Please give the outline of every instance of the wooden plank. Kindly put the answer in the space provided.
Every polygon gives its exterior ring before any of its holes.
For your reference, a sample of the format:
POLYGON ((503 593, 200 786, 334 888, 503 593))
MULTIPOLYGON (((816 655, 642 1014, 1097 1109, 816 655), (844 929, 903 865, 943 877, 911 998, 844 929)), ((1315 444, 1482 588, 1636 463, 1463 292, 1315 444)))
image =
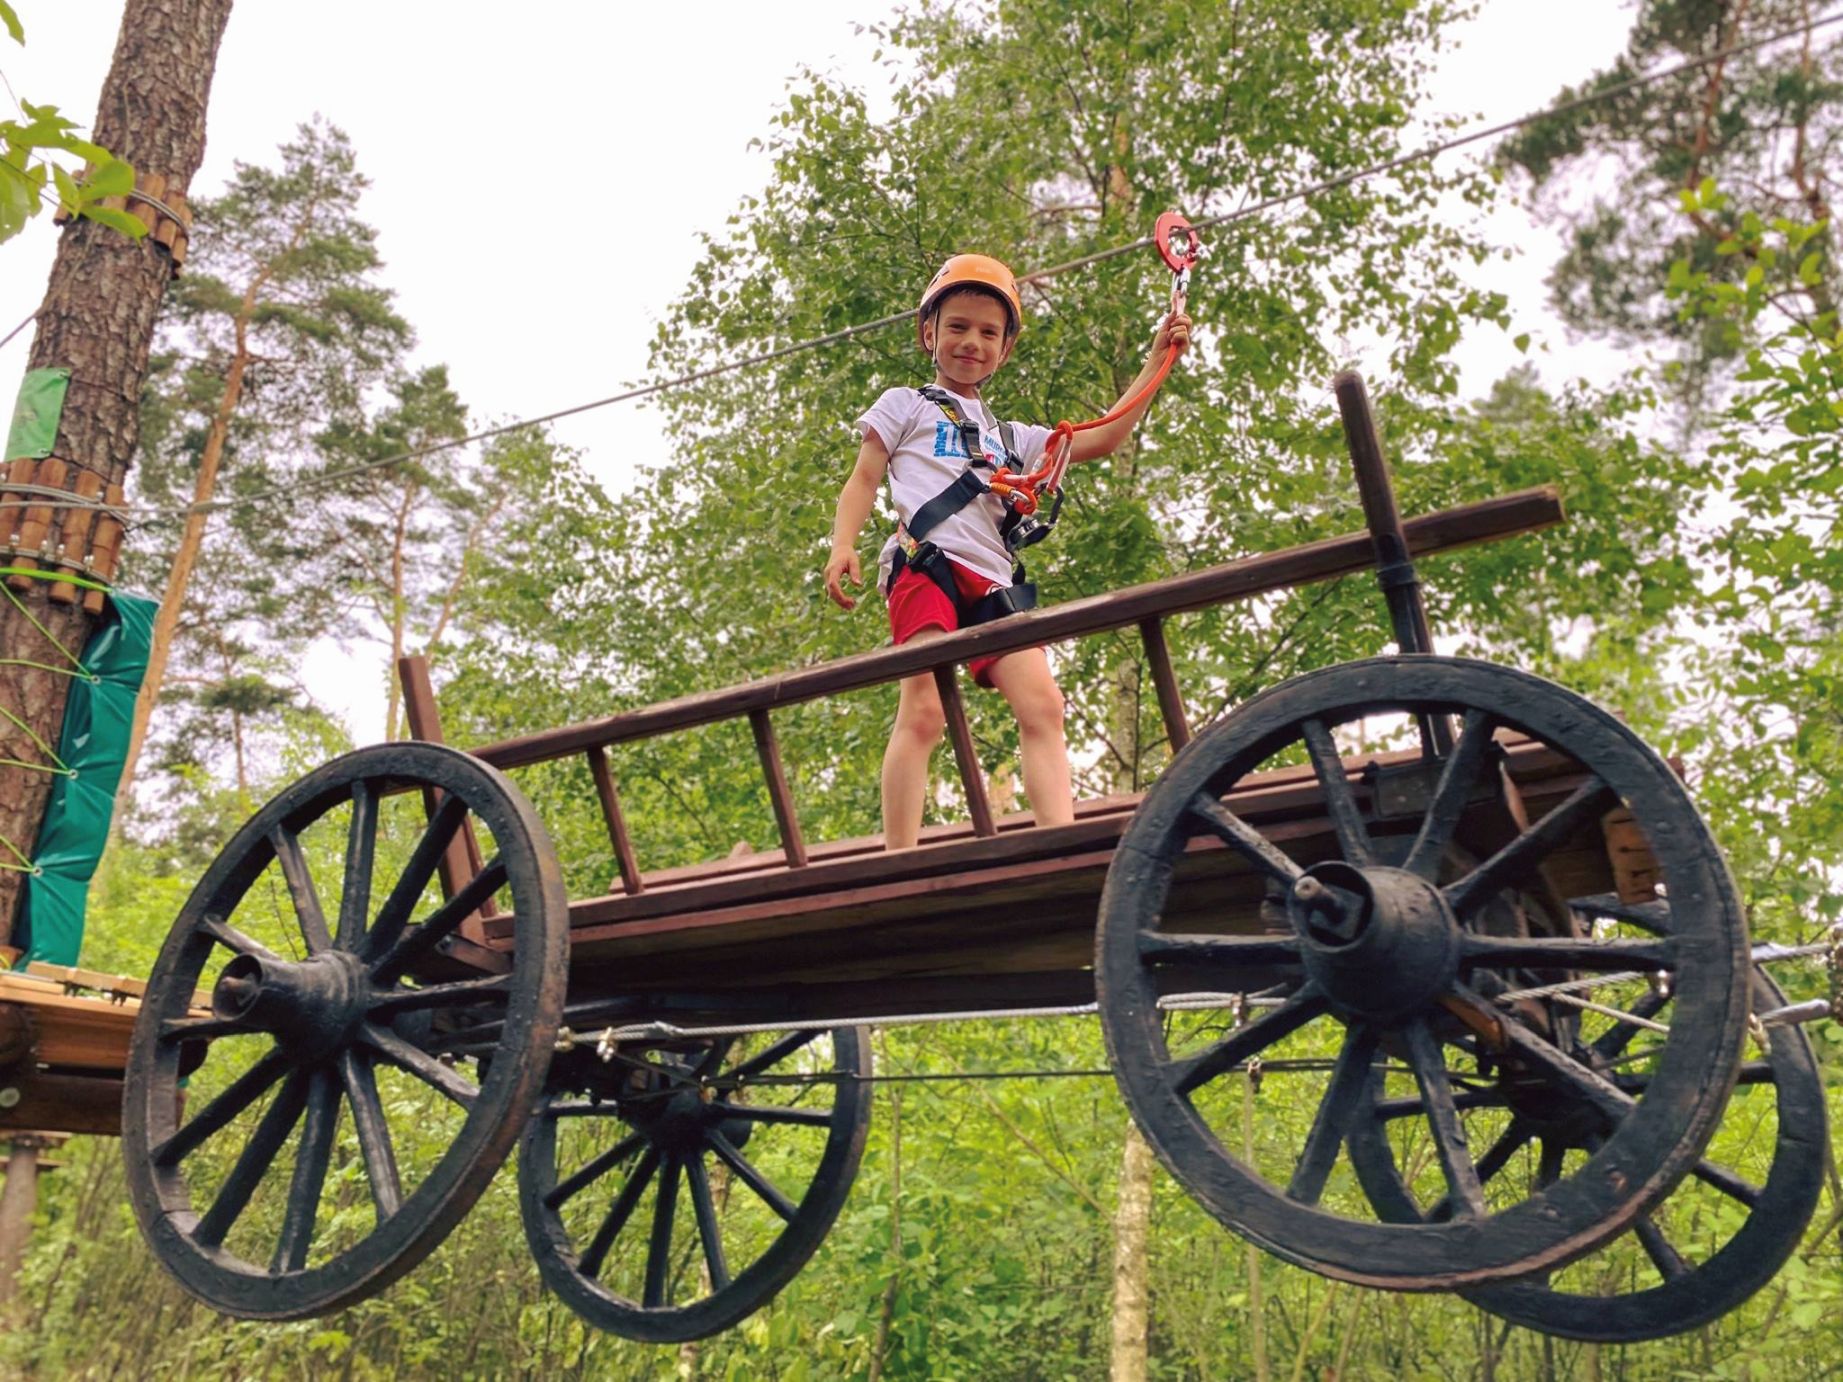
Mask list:
POLYGON ((1165 637, 1162 619, 1154 617, 1140 620, 1139 628, 1156 690, 1158 703, 1169 742, 1174 752, 1189 742, 1191 735, 1181 694, 1177 684, 1165 637))
MULTIPOLYGON (((574 725, 473 748, 474 755, 502 768, 572 756, 595 744, 612 745, 875 685, 944 666, 1132 625, 1147 617, 1163 617, 1359 571, 1369 566, 1373 554, 1367 532, 1328 539, 1279 552, 1252 556, 1206 570, 1033 611, 930 639, 873 651, 715 691, 701 693, 574 725)), ((1414 554, 1429 554, 1533 531, 1564 521, 1560 497, 1551 485, 1413 518, 1403 526, 1414 554)))
POLYGON ((0 1088, 14 1091, 19 1098, 8 1107, 0 1106, 0 1132, 36 1131, 120 1136, 122 1120, 123 1080, 104 1076, 83 1076, 37 1071, 0 1076, 0 1088))
MULTIPOLYGON (((1001 832, 981 838, 964 834, 938 846, 891 853, 872 849, 813 863, 797 874, 785 869, 704 873, 677 885, 661 885, 653 877, 642 896, 607 896, 572 902, 572 925, 577 928, 706 911, 741 902, 758 902, 781 897, 813 897, 829 891, 984 870, 1021 860, 1079 854, 1096 849, 1110 849, 1128 824, 1136 798, 1117 798, 1119 809, 1079 817, 1073 825, 1001 832)), ((1319 789, 1311 767, 1298 765, 1250 775, 1226 801, 1232 810, 1258 824, 1318 814, 1319 789)), ((1571 761, 1525 741, 1506 745, 1518 780, 1531 783, 1571 771, 1571 761)), ((1393 763, 1419 757, 1413 750, 1348 760, 1347 775, 1361 799, 1368 800, 1363 778, 1371 763, 1393 763)), ((510 935, 511 919, 502 917, 489 924, 488 934, 498 940, 510 935)))
POLYGON ((974 835, 984 838, 997 834, 991 810, 984 777, 958 686, 956 668, 950 665, 935 668, 933 674, 945 716, 953 751, 967 799, 974 835))
POLYGON ((587 750, 587 757, 624 891, 631 895, 643 892, 644 885, 613 780, 606 750, 598 745, 587 750))
POLYGON ((749 712, 751 728, 781 840, 784 860, 789 868, 803 869, 808 862, 798 820, 768 710, 759 708, 749 712))
MULTIPOLYGON (((407 723, 412 737, 434 744, 445 743, 427 657, 412 654, 399 658, 397 665, 407 723)), ((483 869, 483 859, 470 821, 464 821, 462 828, 450 842, 437 867, 445 899, 451 898, 483 869)), ((484 919, 498 915, 498 909, 490 898, 480 910, 461 922, 457 935, 477 943, 484 939, 484 919)), ((439 803, 435 791, 423 791, 426 816, 432 820, 439 803)))

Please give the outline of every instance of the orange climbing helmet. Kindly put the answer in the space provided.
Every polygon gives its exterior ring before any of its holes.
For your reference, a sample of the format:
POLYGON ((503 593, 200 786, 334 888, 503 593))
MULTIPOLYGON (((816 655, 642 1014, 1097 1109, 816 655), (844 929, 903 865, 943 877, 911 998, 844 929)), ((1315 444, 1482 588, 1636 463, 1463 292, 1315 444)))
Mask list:
POLYGON ((917 339, 922 348, 927 349, 921 331, 931 312, 948 293, 961 289, 973 289, 995 296, 1006 306, 1009 316, 1009 333, 1014 336, 1021 329, 1022 315, 1021 299, 1013 272, 998 259, 983 254, 959 254, 949 257, 929 283, 920 301, 917 316, 917 339))

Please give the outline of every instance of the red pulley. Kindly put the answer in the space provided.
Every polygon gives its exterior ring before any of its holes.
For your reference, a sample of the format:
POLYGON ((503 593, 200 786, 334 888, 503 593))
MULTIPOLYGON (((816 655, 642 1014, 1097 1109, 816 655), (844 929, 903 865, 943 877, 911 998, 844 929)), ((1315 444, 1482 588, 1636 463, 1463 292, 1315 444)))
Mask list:
POLYGON ((1174 274, 1184 274, 1197 263, 1201 246, 1197 233, 1184 216, 1176 211, 1162 213, 1155 222, 1154 242, 1162 258, 1174 274))

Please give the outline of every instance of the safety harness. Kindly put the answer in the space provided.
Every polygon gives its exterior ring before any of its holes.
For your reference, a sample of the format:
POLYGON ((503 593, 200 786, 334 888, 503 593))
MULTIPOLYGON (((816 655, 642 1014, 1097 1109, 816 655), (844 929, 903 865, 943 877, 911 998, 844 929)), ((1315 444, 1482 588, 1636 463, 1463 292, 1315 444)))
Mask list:
MULTIPOLYGON (((963 628, 1036 607, 1036 587, 1025 579, 1025 569, 1017 553, 1049 536, 1058 520, 1063 499, 1062 480, 1071 459, 1074 433, 1107 425, 1132 410, 1161 386, 1178 353, 1173 345, 1146 386, 1101 417, 1080 423, 1059 422, 1046 446, 1043 462, 1036 471, 1025 473, 1009 422, 996 422, 1005 456, 1001 467, 986 458, 981 428, 975 420, 962 417, 951 394, 931 384, 917 389, 920 396, 938 406, 958 432, 969 464, 949 485, 918 508, 905 527, 915 550, 896 549, 886 596, 904 569, 912 567, 932 579, 956 608, 963 628), (1013 583, 969 604, 961 598, 946 556, 926 535, 986 493, 998 493, 1006 503, 999 533, 1014 560, 1013 583), (1048 514, 1038 515, 1044 497, 1051 499, 1048 514)), ((1193 227, 1179 213, 1167 212, 1158 218, 1152 240, 1174 277, 1170 305, 1171 313, 1182 312, 1201 244, 1193 227)))

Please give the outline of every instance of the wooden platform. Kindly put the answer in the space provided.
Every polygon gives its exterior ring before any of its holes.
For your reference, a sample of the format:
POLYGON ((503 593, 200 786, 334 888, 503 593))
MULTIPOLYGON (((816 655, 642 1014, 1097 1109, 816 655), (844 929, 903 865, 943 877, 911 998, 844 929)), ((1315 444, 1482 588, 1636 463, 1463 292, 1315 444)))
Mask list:
MULTIPOLYGON (((1108 867, 1139 797, 1083 802, 1073 826, 1038 829, 1027 814, 1006 818, 996 835, 978 839, 968 826, 935 827, 917 849, 887 854, 876 837, 817 846, 804 867, 789 867, 778 850, 645 875, 642 889, 572 902, 572 1001, 619 995, 610 1010, 772 1018, 879 1014, 1089 1001, 1096 911, 1108 867)), ((1240 856, 1204 833, 1191 841, 1167 918, 1175 930, 1252 934, 1285 926, 1261 879, 1240 856)), ((1335 855, 1335 840, 1310 768, 1301 766, 1251 776, 1225 801, 1303 865, 1335 855)), ((1347 777, 1380 833, 1410 834, 1417 826, 1415 754, 1397 753, 1346 760, 1347 777)), ((1643 849, 1615 816, 1585 828, 1550 860, 1548 877, 1565 896, 1630 889, 1608 860, 1615 833, 1627 851, 1643 849)), ((1577 764, 1542 746, 1506 737, 1505 769, 1530 817, 1540 817, 1582 782, 1577 764)), ((1508 839, 1511 823, 1474 811, 1466 846, 1479 854, 1508 839)), ((510 918, 487 921, 489 942, 505 944, 510 918)))

